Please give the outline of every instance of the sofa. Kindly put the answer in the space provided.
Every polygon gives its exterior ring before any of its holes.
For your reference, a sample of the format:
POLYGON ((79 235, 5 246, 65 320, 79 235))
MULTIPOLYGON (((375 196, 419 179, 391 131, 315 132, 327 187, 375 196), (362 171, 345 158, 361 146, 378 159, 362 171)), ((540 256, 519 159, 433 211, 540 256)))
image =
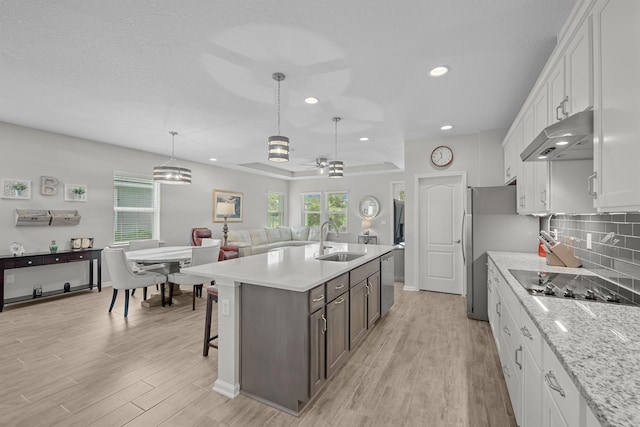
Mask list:
POLYGON ((240 256, 247 256, 267 252, 270 250, 290 246, 302 246, 318 242, 320 239, 320 227, 310 227, 306 226, 296 227, 280 226, 282 227, 265 228, 242 230, 230 230, 228 233, 227 245, 237 247, 240 256))

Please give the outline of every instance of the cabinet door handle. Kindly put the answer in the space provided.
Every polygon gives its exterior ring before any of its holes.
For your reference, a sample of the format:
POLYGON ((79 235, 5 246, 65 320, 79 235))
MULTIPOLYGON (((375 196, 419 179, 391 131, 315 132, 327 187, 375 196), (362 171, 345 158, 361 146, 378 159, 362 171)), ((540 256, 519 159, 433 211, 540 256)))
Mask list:
POLYGON ((566 110, 565 106, 569 99, 567 95, 565 97, 556 109, 556 119, 559 121, 565 119, 569 115, 567 111, 566 110), (560 111, 562 115, 561 117, 560 115, 560 111))
POLYGON ((519 348, 515 350, 515 362, 517 366, 518 364, 519 369, 522 370, 522 363, 520 362, 518 362, 518 352, 522 353, 522 346, 519 347, 519 348))
POLYGON ((31 259, 30 261, 29 259, 28 264, 31 265, 32 263, 31 259))
POLYGON ((342 288, 346 285, 342 284, 338 286, 335 286, 334 289, 336 290, 342 289, 342 288))
POLYGON ((325 334, 327 330, 327 320, 323 313, 321 316, 321 318, 324 322, 324 326, 321 332, 323 333, 321 334, 325 334))
POLYGON ((499 307, 501 304, 501 302, 497 302, 499 303, 496 303, 496 313, 497 313, 499 317, 501 317, 501 313, 500 312, 499 307))
POLYGON ((541 192, 541 202, 545 205, 547 205, 547 191, 546 189, 541 192))
POLYGON ((504 326, 503 329, 504 333, 510 336, 511 336, 511 334, 509 328, 506 326, 504 326))
POLYGON ((511 176, 510 171, 511 167, 510 166, 506 169, 505 173, 507 178, 508 177, 509 178, 511 176))
POLYGON ((320 296, 311 300, 314 302, 318 302, 324 300, 324 295, 320 295, 320 296))
POLYGON ((370 294, 370 290, 369 285, 368 283, 365 284, 366 292, 365 296, 368 296, 370 294))
POLYGON ((557 380, 553 371, 549 371, 549 372, 545 374, 545 379, 548 385, 551 389, 556 391, 563 397, 565 397, 565 393, 563 389, 557 380))
POLYGON ((530 332, 526 326, 523 326, 521 329, 522 335, 531 340, 533 340, 533 337, 530 332))
POLYGON ((338 305, 344 302, 344 298, 340 297, 336 300, 335 304, 338 305))
POLYGON ((597 179, 597 172, 594 171, 587 179, 587 191, 595 200, 597 197, 597 193, 595 190, 595 179, 597 179))

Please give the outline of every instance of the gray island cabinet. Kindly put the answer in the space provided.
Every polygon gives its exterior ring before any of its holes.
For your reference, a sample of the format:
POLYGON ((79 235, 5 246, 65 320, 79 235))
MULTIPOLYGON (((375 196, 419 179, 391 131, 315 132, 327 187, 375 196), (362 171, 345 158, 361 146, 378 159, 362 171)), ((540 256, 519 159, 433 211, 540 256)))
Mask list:
POLYGON ((339 371, 348 358, 350 353, 365 337, 380 317, 380 258, 376 258, 307 291, 302 292, 242 283, 240 294, 241 307, 240 324, 240 352, 241 356, 240 373, 241 393, 290 413, 297 415, 322 388, 326 381, 339 371))

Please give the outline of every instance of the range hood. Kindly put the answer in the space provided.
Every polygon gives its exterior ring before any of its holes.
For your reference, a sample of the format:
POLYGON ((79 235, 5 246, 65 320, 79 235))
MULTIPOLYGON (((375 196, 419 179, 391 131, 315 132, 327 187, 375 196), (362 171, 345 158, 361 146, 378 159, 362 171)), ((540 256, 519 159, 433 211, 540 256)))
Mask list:
POLYGON ((520 156, 523 161, 545 161, 578 160, 593 159, 593 111, 590 109, 575 114, 566 118, 547 127, 527 146, 520 156))

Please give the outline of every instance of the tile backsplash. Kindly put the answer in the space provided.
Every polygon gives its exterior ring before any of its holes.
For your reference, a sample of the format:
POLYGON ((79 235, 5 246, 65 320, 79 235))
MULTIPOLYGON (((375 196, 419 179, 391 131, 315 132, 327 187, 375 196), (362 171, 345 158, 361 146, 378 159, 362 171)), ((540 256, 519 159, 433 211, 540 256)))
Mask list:
POLYGON ((619 284, 619 293, 635 302, 640 303, 640 213, 623 213, 621 214, 565 215, 556 215, 551 218, 550 227, 548 218, 541 220, 541 229, 557 229, 559 241, 574 247, 575 255, 583 262, 583 267, 619 284), (587 249, 588 234, 591 235, 591 249, 587 249))

